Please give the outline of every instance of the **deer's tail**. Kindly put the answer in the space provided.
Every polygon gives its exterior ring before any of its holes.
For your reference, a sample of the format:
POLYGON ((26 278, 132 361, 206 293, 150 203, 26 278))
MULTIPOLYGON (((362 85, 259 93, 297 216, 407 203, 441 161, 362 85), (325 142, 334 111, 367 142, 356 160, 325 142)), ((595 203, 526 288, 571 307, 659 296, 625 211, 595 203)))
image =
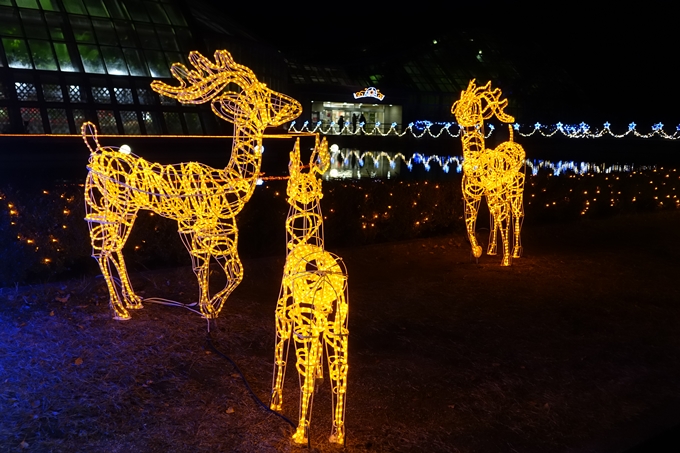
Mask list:
POLYGON ((91 153, 94 153, 101 148, 98 141, 97 132, 96 126, 91 122, 87 121, 82 124, 81 129, 81 134, 84 141, 86 145, 90 150, 91 153))

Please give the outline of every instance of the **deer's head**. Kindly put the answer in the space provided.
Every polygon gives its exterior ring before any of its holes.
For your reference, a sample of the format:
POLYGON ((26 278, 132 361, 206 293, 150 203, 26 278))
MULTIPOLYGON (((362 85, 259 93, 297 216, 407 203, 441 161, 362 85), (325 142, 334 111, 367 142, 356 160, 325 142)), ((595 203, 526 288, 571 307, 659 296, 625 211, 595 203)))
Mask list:
POLYGON ((289 198, 289 202, 296 202, 307 204, 319 199, 323 198, 321 181, 316 175, 321 175, 327 171, 330 165, 330 155, 327 142, 325 138, 320 142, 317 134, 315 141, 315 148, 310 159, 309 172, 302 172, 305 166, 301 163, 300 152, 299 137, 295 143, 294 149, 290 154, 289 172, 290 176, 287 186, 287 194, 289 198))
POLYGON ((151 88, 160 94, 174 98, 184 104, 199 104, 210 102, 213 112, 222 119, 237 124, 248 123, 260 131, 269 126, 278 126, 296 118, 303 112, 299 102, 290 97, 267 88, 265 84, 258 81, 254 73, 248 67, 235 63, 230 53, 225 50, 217 50, 214 55, 214 63, 196 51, 190 53, 189 60, 194 69, 190 69, 179 63, 172 64, 171 71, 173 75, 179 82, 179 86, 171 86, 159 81, 152 82, 151 88), (239 87, 241 91, 229 91, 229 84, 239 87))
POLYGON ((459 124, 464 127, 474 127, 475 125, 483 123, 484 119, 489 119, 495 115, 501 121, 507 123, 513 123, 515 118, 503 112, 508 103, 507 99, 499 100, 502 94, 499 88, 491 90, 491 81, 487 82, 484 86, 477 87, 474 79, 470 81, 467 89, 461 92, 461 96, 459 100, 454 103, 451 110, 459 124))

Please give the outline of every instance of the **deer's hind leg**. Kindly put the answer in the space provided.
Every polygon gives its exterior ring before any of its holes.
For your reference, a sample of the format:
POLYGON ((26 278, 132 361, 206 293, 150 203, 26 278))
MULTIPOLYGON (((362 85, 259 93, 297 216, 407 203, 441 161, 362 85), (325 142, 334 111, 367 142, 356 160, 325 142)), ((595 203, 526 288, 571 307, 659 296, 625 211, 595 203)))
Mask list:
POLYGON ((130 315, 126 308, 133 309, 142 308, 141 298, 134 293, 127 271, 122 252, 122 248, 127 240, 136 216, 136 212, 122 214, 118 213, 92 211, 85 217, 89 223, 91 240, 93 251, 93 257, 97 260, 108 288, 110 297, 110 304, 116 319, 124 320, 129 319, 130 315), (114 268, 120 281, 118 286, 114 280, 114 268))
POLYGON ((513 220, 513 233, 514 241, 512 254, 513 258, 519 258, 522 252, 521 239, 520 234, 524 216, 523 199, 524 182, 525 176, 523 172, 519 172, 513 182, 511 201, 512 214, 513 220))

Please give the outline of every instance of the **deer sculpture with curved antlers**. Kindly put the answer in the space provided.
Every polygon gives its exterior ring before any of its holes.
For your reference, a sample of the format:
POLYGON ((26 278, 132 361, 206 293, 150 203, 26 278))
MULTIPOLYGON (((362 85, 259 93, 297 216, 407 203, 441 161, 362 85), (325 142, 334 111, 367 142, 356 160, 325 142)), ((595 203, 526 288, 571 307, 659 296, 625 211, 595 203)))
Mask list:
POLYGON ((294 342, 296 353, 296 367, 299 374, 301 387, 299 424, 293 436, 293 442, 307 443, 311 412, 316 380, 323 377, 324 343, 326 351, 333 403, 332 429, 329 441, 343 445, 345 437, 344 417, 347 385, 348 305, 346 268, 339 257, 324 250, 323 225, 320 203, 322 196, 321 180, 316 177, 326 171, 330 164, 330 156, 325 138, 320 145, 317 135, 315 150, 310 159, 309 172, 304 172, 300 157, 299 138, 296 142, 289 166, 290 176, 287 185, 288 202, 290 207, 286 223, 287 239, 287 252, 280 294, 276 310, 276 327, 275 364, 271 405, 272 410, 280 410, 282 406, 284 381, 290 338, 294 342))
POLYGON ((266 127, 281 125, 298 117, 302 110, 301 105, 292 98, 272 90, 258 80, 250 69, 235 62, 228 50, 215 51, 213 62, 195 51, 188 56, 193 69, 188 69, 182 64, 173 64, 171 71, 180 86, 171 86, 156 80, 150 85, 157 92, 186 104, 211 103, 212 111, 219 117, 234 124, 234 136, 230 159, 225 169, 218 169, 194 162, 166 165, 149 162, 123 149, 100 146, 93 123, 85 123, 82 127, 83 136, 91 151, 85 190, 86 219, 89 224, 93 252, 108 286, 111 306, 116 319, 130 319, 128 309, 142 308, 141 298, 135 295, 128 276, 122 251, 139 210, 147 210, 178 221, 180 235, 191 257, 194 271, 198 280, 200 293, 198 305, 202 315, 209 320, 218 316, 226 300, 243 278, 243 270, 237 251, 238 232, 235 218, 252 195, 261 167, 263 133, 266 127), (216 262, 225 272, 227 279, 226 286, 211 297, 209 293, 210 262, 216 262), (114 280, 114 270, 120 280, 118 285, 114 280), (228 91, 237 86, 240 91, 228 91))
POLYGON ((504 123, 514 123, 514 118, 503 111, 508 105, 507 99, 500 100, 501 90, 497 88, 492 91, 490 83, 477 87, 474 78, 461 94, 461 98, 452 105, 452 112, 462 129, 461 137, 463 150, 463 176, 462 185, 466 227, 474 258, 480 258, 482 251, 475 234, 475 226, 482 196, 486 197, 491 219, 491 230, 487 254, 494 256, 497 252, 497 233, 500 232, 503 250, 502 266, 510 266, 510 257, 517 258, 521 255, 520 231, 524 214, 523 207, 523 195, 525 176, 525 153, 523 148, 513 141, 513 127, 509 124, 509 140, 500 144, 494 149, 486 149, 484 138, 484 120, 495 116, 504 123), (510 252, 510 225, 514 238, 512 252, 510 252))

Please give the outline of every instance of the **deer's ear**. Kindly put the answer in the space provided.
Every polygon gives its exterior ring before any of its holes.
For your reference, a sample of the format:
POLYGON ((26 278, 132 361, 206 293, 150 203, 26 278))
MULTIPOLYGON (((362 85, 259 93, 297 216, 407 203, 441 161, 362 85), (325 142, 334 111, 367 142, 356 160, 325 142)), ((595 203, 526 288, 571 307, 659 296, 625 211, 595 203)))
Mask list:
POLYGON ((213 100, 211 104, 211 108, 216 115, 225 120, 232 123, 235 123, 235 119, 238 115, 243 113, 244 106, 240 100, 240 94, 236 92, 226 92, 226 93, 213 100))
POLYGON ((310 168, 313 168, 317 173, 322 174, 326 172, 330 166, 330 154, 328 151, 328 144, 325 136, 319 144, 319 136, 317 134, 315 144, 315 149, 311 157, 310 162, 310 168))
POLYGON ((301 164, 300 159, 300 141, 299 136, 295 142, 294 149, 290 153, 289 173, 291 179, 295 179, 299 175, 300 171, 301 164))

